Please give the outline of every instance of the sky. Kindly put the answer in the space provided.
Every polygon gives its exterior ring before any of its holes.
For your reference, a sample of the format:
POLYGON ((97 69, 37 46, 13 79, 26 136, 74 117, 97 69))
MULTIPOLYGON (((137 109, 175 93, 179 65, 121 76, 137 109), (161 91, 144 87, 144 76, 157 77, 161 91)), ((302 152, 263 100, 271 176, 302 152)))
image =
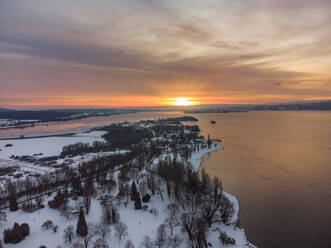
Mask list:
POLYGON ((170 105, 178 103, 211 104, 246 104, 331 99, 331 0, 302 1, 298 0, 120 0, 0 0, 0 107, 23 108, 67 107, 110 107, 170 105))

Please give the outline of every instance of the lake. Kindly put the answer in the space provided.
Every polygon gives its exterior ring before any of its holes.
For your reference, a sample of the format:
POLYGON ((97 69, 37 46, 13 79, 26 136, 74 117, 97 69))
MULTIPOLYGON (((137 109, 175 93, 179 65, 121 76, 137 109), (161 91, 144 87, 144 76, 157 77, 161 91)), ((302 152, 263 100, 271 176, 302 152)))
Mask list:
POLYGON ((240 216, 242 225, 246 230, 249 240, 260 247, 273 248, 299 247, 304 248, 312 247, 325 248, 331 248, 331 235, 330 231, 331 223, 331 112, 289 111, 265 111, 257 112, 253 111, 246 113, 208 114, 194 115, 201 120, 199 124, 204 134, 209 134, 213 137, 222 137, 223 150, 206 156, 203 161, 203 166, 210 174, 222 177, 224 190, 234 195, 239 199, 241 210, 240 216), (210 119, 217 120, 215 125, 210 124, 210 119))
MULTIPOLYGON (((331 225, 331 112, 295 111, 252 111, 247 113, 203 114, 194 114, 199 120, 199 125, 204 135, 209 135, 213 138, 222 138, 223 150, 212 153, 204 157, 202 167, 206 169, 209 174, 221 177, 224 190, 234 195, 239 199, 241 210, 240 214, 241 224, 245 229, 249 240, 261 248, 291 248, 296 247, 305 248, 312 247, 327 248, 331 247, 330 229, 331 225), (215 120, 217 124, 211 124, 209 120, 215 120)), ((0 137, 17 137, 22 134, 27 136, 86 131, 92 126, 109 124, 126 120, 131 121, 179 116, 184 115, 178 112, 140 112, 140 113, 102 117, 94 117, 73 121, 63 122, 20 129, 0 130, 0 137)))

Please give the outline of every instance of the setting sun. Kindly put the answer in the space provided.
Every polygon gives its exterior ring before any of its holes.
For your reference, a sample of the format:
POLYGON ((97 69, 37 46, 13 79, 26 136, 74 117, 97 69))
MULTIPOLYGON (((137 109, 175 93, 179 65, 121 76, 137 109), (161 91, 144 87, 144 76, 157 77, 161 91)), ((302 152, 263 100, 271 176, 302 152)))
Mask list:
POLYGON ((194 102, 192 102, 192 98, 175 98, 173 99, 174 101, 174 105, 179 106, 189 106, 194 104, 194 102))

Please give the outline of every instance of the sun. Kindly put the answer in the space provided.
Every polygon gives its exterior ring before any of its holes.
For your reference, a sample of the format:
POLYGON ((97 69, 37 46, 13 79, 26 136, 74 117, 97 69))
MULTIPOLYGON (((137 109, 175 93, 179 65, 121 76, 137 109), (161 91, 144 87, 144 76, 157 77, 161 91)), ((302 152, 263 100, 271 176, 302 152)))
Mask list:
POLYGON ((192 102, 192 98, 175 98, 173 99, 174 101, 174 105, 179 106, 189 106, 194 104, 194 102, 192 102))

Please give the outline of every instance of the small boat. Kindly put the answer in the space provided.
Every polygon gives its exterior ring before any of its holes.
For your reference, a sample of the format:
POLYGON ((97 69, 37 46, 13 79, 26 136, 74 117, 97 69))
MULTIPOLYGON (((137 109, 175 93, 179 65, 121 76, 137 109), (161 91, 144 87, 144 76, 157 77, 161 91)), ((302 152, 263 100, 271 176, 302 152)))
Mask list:
POLYGON ((212 123, 210 124, 216 124, 216 121, 214 120, 209 121, 212 123))

